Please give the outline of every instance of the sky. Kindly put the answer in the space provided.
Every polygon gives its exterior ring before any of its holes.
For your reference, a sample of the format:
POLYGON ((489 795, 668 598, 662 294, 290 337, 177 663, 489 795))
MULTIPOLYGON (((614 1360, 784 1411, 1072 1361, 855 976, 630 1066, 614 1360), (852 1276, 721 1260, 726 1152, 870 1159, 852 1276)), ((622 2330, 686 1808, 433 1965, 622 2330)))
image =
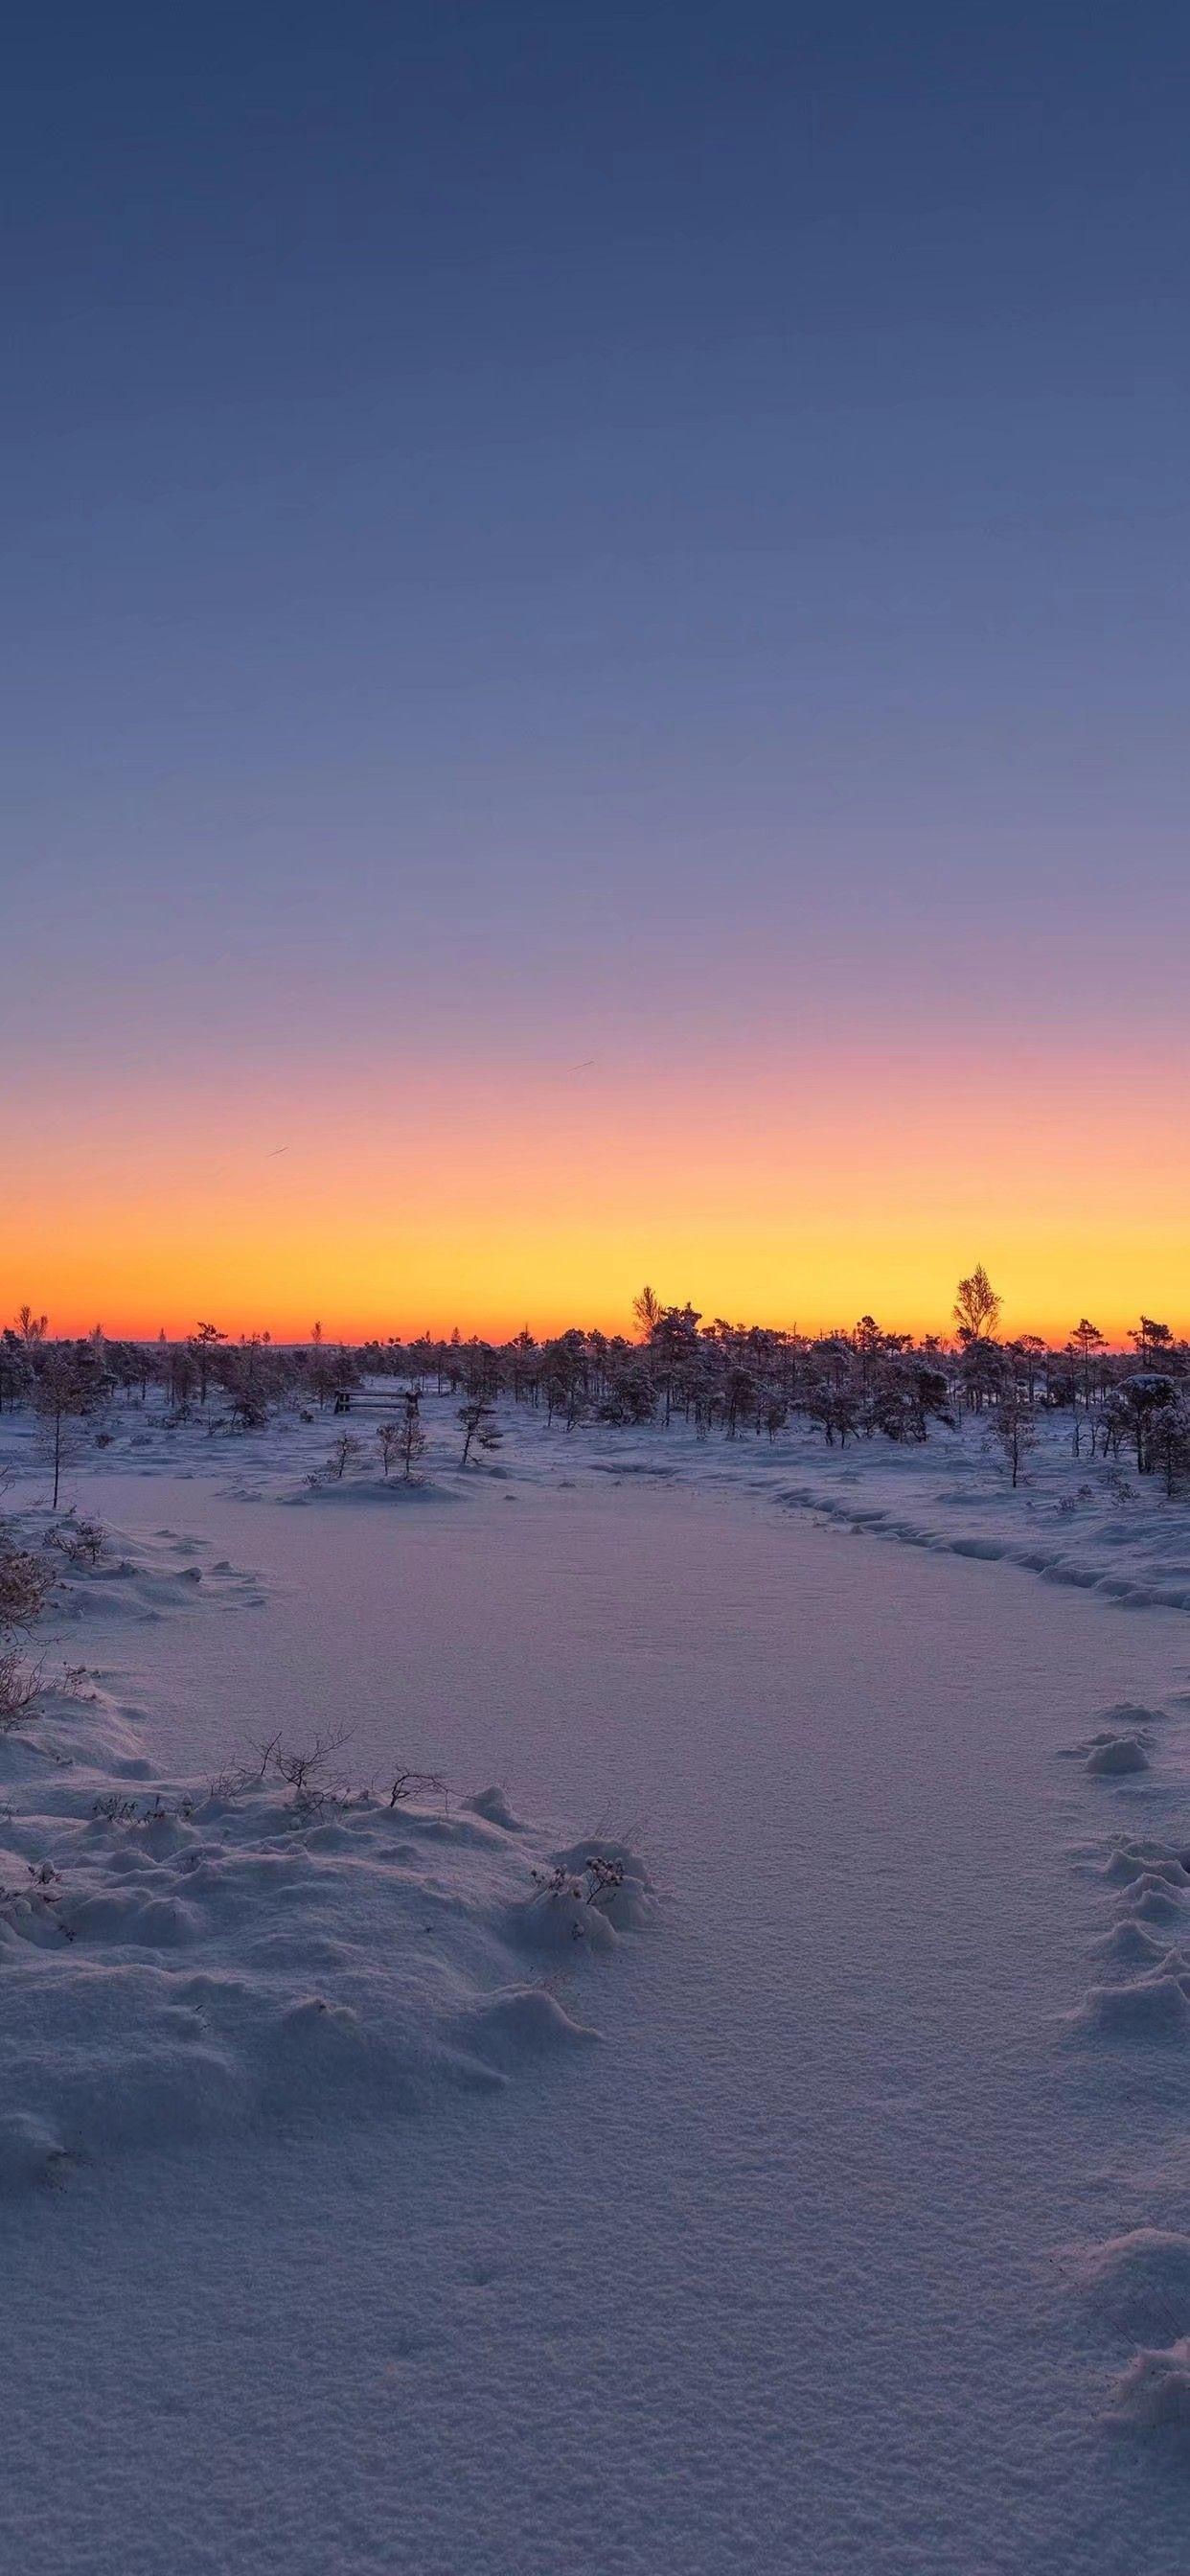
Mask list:
POLYGON ((1005 1329, 1065 1332, 1083 1311, 1116 1335, 1144 1309, 1190 1328, 1187 772, 1187 539, 1190 22, 1182 8, 564 0, 93 8, 47 6, 10 30, 0 127, 9 375, 0 428, 4 568, 0 1044, 5 1136, 0 1317, 26 1297, 60 1329, 325 1328, 332 1334, 626 1324, 640 1282, 708 1313, 818 1327, 871 1311, 898 1329, 945 1325, 957 1275, 982 1258, 1005 1297, 1005 1329))

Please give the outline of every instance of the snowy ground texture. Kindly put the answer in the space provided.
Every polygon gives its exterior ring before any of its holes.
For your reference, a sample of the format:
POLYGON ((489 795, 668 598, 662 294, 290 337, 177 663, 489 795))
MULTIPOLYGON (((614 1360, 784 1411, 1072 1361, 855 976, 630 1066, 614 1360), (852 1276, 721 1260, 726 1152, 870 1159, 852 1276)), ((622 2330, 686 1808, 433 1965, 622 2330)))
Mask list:
POLYGON ((34 1755, 21 1741, 0 1744, 8 1803, 0 1822, 0 1957, 5 1967, 0 2187, 64 2179, 99 2156, 312 2115, 397 2117, 430 2109, 445 2086, 484 2091, 503 2086, 528 2057, 595 2037, 550 1984, 550 1974, 575 1968, 576 1946, 603 1951, 652 1917, 647 1877, 634 1856, 596 1839, 564 1852, 526 1834, 498 1792, 428 1809, 363 1792, 299 1797, 270 1780, 143 1785, 147 1766, 128 1730, 92 1700, 51 1711, 34 1755), (50 1744, 57 1764, 47 1780, 42 1749, 50 1744))
MULTIPOLYGON (((363 1451, 341 1480, 310 1486, 333 1426, 285 1421, 236 1440, 118 1414, 112 1445, 72 1466, 65 1496, 108 1529, 95 1565, 62 1564, 39 1714, 0 1744, 0 2215, 11 2353, 0 2454, 13 2565, 44 2559, 66 2576, 405 2569, 441 2576, 796 2568, 832 2576, 1181 2570, 1190 2493, 1190 1629, 1190 1514, 1047 1434, 1015 1495, 973 1426, 920 1452, 555 1428, 505 1414, 505 1444, 461 1478, 452 1405, 426 1402, 427 1472, 411 1491, 372 1466, 380 1389, 352 1414, 363 1451), (304 1786, 291 1762, 321 1734, 345 1739, 304 1786)), ((26 1420, 0 1423, 7 1510, 34 1545, 51 1521, 26 1420)))

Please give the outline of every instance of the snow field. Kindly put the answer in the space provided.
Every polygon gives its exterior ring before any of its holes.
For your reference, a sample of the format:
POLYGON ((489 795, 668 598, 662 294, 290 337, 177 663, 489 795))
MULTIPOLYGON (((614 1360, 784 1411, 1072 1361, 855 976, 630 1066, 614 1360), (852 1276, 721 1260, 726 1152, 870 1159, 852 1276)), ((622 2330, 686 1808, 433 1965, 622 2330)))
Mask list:
MULTIPOLYGON (((571 1434, 539 1413, 503 1401, 496 1409, 504 1444, 496 1459, 458 1473, 457 1398, 426 1393, 421 1400, 428 1451, 413 1483, 380 1472, 374 1434, 399 1400, 394 1383, 377 1379, 358 1392, 348 1424, 360 1452, 339 1479, 327 1465, 336 1426, 328 1414, 308 1422, 284 1413, 259 1432, 213 1437, 201 1419, 170 1427, 160 1409, 118 1408, 85 1471, 98 1493, 112 1474, 198 1478, 243 1501, 281 1500, 319 1510, 447 1511, 479 1483, 508 1484, 511 1500, 529 1484, 566 1488, 590 1475, 688 1485, 704 1493, 732 1489, 861 1533, 924 1549, 1007 1565, 1138 1608, 1190 1609, 1190 1494, 1167 1497, 1157 1476, 1138 1477, 1130 1460, 1087 1456, 1085 1425, 1076 1456, 1069 1414, 1037 1415, 1035 1447, 1015 1490, 979 1416, 964 1416, 953 1430, 936 1423, 921 1447, 862 1437, 828 1447, 819 1432, 796 1420, 772 1442, 749 1435, 700 1441, 681 1419, 631 1428, 583 1423, 571 1434)), ((3 1451, 20 1487, 35 1478, 31 1421, 17 1414, 3 1423, 3 1451)))
POLYGON ((218 2576, 223 2567, 554 2576, 577 2532, 597 2532, 601 2564, 637 2576, 680 2563, 705 2576, 788 2563, 818 2576, 1173 2576, 1182 2567, 1190 2160, 1184 2157, 1190 1886, 1180 1831, 1185 1773, 1177 1622, 1127 1618, 1093 1585, 1051 1594, 998 1564, 996 1471, 972 1449, 962 1505, 958 1461, 846 1456, 848 1517, 789 1507, 789 1469, 742 1444, 625 1454, 619 1438, 512 1422, 499 1465, 463 1479, 440 1453, 416 1500, 363 1472, 339 1492, 305 1485, 320 1426, 100 1460, 86 1504, 145 1526, 109 1542, 125 1576, 72 1571, 50 1642, 104 1663, 5 1749, 0 1995, 37 1994, 6 2109, 5 2224, 26 2302, 94 2345, 104 2274, 71 2250, 144 2234, 162 2265, 162 2294, 120 2311, 82 2451, 94 2504, 39 2468, 54 2403, 37 2353, 14 2420, 30 2517, 69 2576, 218 2576), (233 1776, 257 1736, 344 1706, 367 1793, 300 1812, 284 1783, 233 1776), (316 2247, 268 2216, 296 2188, 324 2212, 304 2339, 340 2355, 333 2405, 281 2313, 266 2364, 286 2394, 263 2451, 252 2409, 257 2304, 316 2247), (629 1845, 519 1825, 518 1815, 601 1814, 613 1782, 616 1815, 644 1812, 674 1888, 666 1934, 608 1976, 617 1943, 658 1905, 629 1845), (102 2473, 103 2442, 144 2462, 158 2376, 177 2354, 179 2422, 161 2523, 146 2532, 102 2473), (465 1779, 515 1782, 459 1803, 419 1794, 390 1811, 381 1753, 393 1745, 465 1779), (400 2265, 379 2278, 362 2253, 394 2205, 400 2265), (860 1517, 892 1475, 905 1490, 895 1527, 860 1517), (228 2441, 237 2466, 190 2472, 195 2437, 228 2441), (919 1527, 911 1554, 861 1546, 919 1527))

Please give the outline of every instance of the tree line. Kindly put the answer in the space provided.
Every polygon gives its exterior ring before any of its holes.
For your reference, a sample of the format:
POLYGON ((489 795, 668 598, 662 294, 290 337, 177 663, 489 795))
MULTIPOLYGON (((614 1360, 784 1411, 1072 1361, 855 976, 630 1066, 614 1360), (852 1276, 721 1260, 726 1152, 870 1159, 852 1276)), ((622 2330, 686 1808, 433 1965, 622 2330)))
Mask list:
POLYGON ((102 1444, 102 1416, 114 1403, 161 1403, 168 1428, 198 1419, 213 1435, 260 1428, 277 1411, 347 1414, 364 1379, 391 1379, 418 1399, 429 1390, 485 1407, 504 1399, 570 1431, 587 1420, 615 1427, 682 1422, 700 1439, 758 1437, 772 1441, 795 1420, 817 1431, 831 1445, 861 1438, 923 1443, 933 1426, 981 1414, 1017 1478, 1039 1415, 1066 1413, 1076 1454, 1134 1457, 1139 1473, 1161 1472, 1171 1490, 1190 1469, 1190 1346, 1165 1323, 1142 1313, 1122 1352, 1084 1314, 1059 1346, 1031 1333, 1002 1335, 1003 1301, 979 1264, 955 1290, 951 1334, 916 1336, 886 1329, 868 1312, 852 1325, 821 1334, 705 1318, 689 1303, 668 1305, 647 1285, 632 1302, 632 1331, 619 1336, 578 1327, 538 1340, 527 1326, 506 1342, 431 1333, 333 1345, 316 1323, 304 1343, 278 1343, 267 1332, 234 1340, 215 1323, 201 1319, 185 1337, 141 1342, 108 1338, 100 1329, 71 1341, 50 1336, 47 1318, 26 1306, 0 1337, 0 1407, 33 1404, 57 1484, 76 1423, 90 1416, 102 1444))

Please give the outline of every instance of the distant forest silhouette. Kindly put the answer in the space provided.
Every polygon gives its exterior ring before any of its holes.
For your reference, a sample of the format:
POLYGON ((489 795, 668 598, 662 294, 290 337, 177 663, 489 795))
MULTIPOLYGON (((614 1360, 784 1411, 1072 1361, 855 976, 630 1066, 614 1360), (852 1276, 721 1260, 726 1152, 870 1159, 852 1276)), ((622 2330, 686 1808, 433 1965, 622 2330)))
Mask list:
POLYGON ((353 1393, 368 1378, 395 1381, 413 1413, 428 1391, 478 1409, 476 1437, 482 1447, 487 1410, 502 1399, 544 1415, 547 1425, 688 1426, 697 1438, 776 1437, 796 1420, 833 1444, 864 1437, 916 1444, 967 1414, 984 1414, 1016 1477, 1041 1415, 1068 1414, 1077 1455, 1133 1456, 1140 1473, 1162 1473, 1170 1489, 1190 1472, 1190 1345, 1161 1320, 1141 1314, 1126 1351, 1113 1350, 1092 1320, 1083 1315, 1060 1346, 1031 1333, 1001 1337, 1002 1299, 979 1264, 956 1288, 950 1337, 889 1332, 867 1313, 852 1327, 817 1335, 703 1317, 691 1304, 665 1304, 648 1285, 632 1302, 633 1332, 620 1336, 576 1327, 538 1341, 527 1327, 502 1344, 459 1334, 330 1343, 316 1322, 304 1343, 278 1343, 266 1332, 234 1339, 207 1320, 183 1337, 139 1341, 51 1335, 48 1318, 26 1306, 0 1337, 0 1407, 34 1406, 58 1466, 73 1424, 89 1420, 102 1444, 104 1413, 115 1403, 161 1404, 166 1429, 200 1417, 213 1432, 258 1429, 278 1410, 349 1412, 353 1393))

